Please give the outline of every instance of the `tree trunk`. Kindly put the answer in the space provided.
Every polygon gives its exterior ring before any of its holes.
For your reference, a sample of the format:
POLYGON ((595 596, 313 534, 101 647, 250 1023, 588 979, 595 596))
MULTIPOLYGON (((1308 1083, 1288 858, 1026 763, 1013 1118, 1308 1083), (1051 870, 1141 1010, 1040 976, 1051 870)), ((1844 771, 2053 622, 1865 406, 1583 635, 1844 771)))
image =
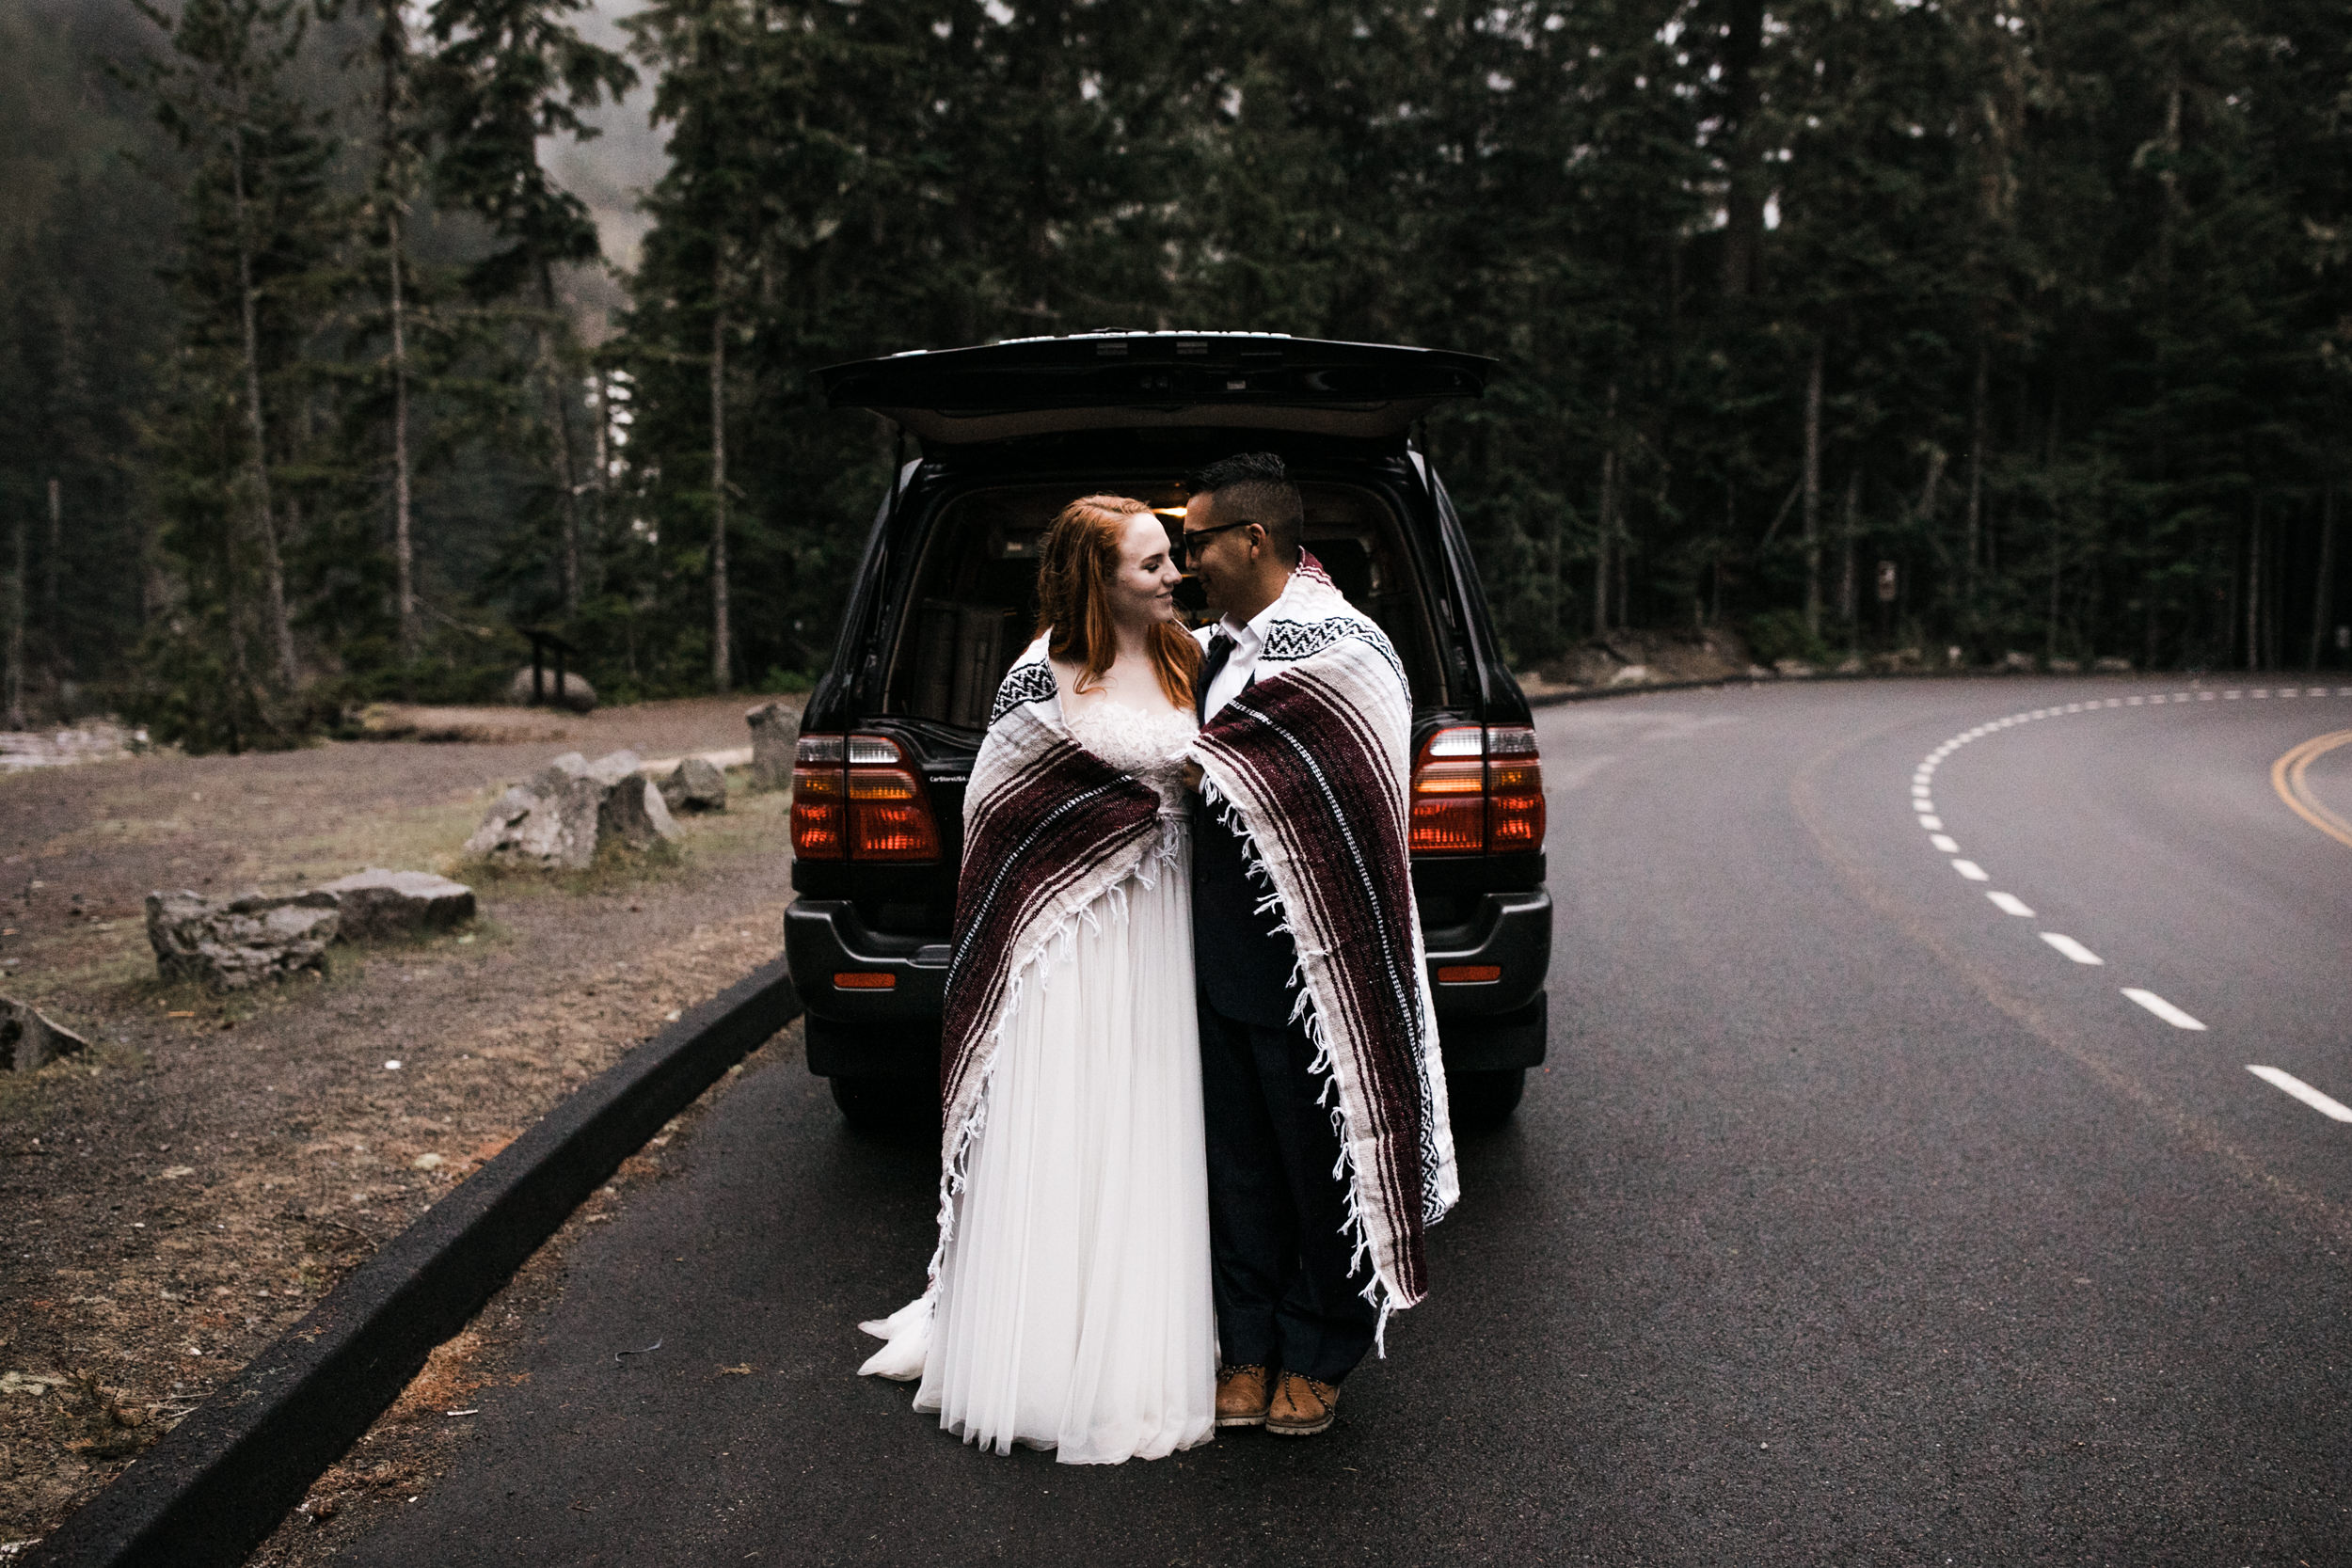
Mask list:
POLYGON ((2267 540, 2262 550, 2270 558, 2263 566, 2263 666, 2266 671, 2286 669, 2286 529, 2267 529, 2267 540))
POLYGON ((2324 489, 2318 562, 2314 590, 2312 629, 2307 664, 2314 672, 2320 667, 2324 639, 2331 614, 2331 589, 2334 571, 2334 546, 2335 523, 2334 488, 2331 481, 2324 489))
POLYGON ((2264 586, 2263 561, 2263 530, 2258 497, 2250 519, 2245 601, 2246 669, 2250 672, 2260 670, 2261 605, 2264 586))
POLYGON ((2158 276, 2160 282, 2169 286, 2172 271, 2175 221, 2182 214, 2184 205, 2179 189, 2178 162, 2181 147, 2183 90, 2177 65, 2168 93, 2162 145, 2167 156, 2158 172, 2158 181, 2164 195, 2158 230, 2158 276))
POLYGON ((246 410, 251 446, 249 481, 252 489, 258 538, 262 553, 270 627, 278 657, 279 679, 291 691, 298 678, 269 479, 267 436, 259 358, 257 291, 253 281, 251 240, 248 230, 241 127, 232 128, 232 181, 243 338, 246 410))
POLYGON ((1917 517, 1923 527, 1931 530, 1939 504, 1941 481, 1948 463, 1948 455, 1941 448, 1931 447, 1929 453, 1928 469, 1917 508, 1917 517))
MULTIPOLYGON (((727 493, 724 384, 726 315, 723 308, 714 311, 711 345, 710 391, 713 512, 712 520, 711 586, 713 617, 712 673, 715 691, 723 694, 731 689, 729 607, 726 546, 728 497, 727 493)), ((714 263, 714 290, 722 280, 715 275, 721 263, 714 263)))
POLYGON ((395 587, 400 657, 404 666, 404 689, 414 678, 408 672, 421 656, 413 566, 412 511, 412 480, 410 464, 408 376, 406 360, 402 232, 397 206, 388 214, 390 354, 393 388, 394 536, 395 587))
POLYGON ((1820 429, 1824 358, 1823 346, 1818 341, 1810 364, 1806 387, 1804 438, 1802 522, 1805 578, 1804 621, 1808 633, 1818 638, 1821 629, 1822 597, 1820 576, 1820 429))
POLYGON ((248 653, 241 592, 237 543, 233 531, 223 529, 222 541, 224 622, 229 639, 232 677, 225 704, 229 751, 235 755, 243 750, 245 714, 255 691, 248 653))
MULTIPOLYGON (((1615 608, 1612 619, 1613 626, 1621 628, 1630 626, 1630 569, 1631 541, 1629 531, 1620 526, 1614 530, 1615 608)), ((1619 489, 1621 496, 1624 488, 1622 481, 1619 489)), ((1623 510, 1621 499, 1618 507, 1623 510)))
POLYGON ((24 706, 24 582, 27 567, 24 521, 20 511, 14 519, 14 568, 10 578, 10 615, 8 632, 8 728, 19 731, 28 728, 24 706))
POLYGON ((1593 637, 1604 637, 1610 629, 1610 612, 1614 515, 1619 479, 1615 424, 1617 388, 1613 383, 1608 388, 1607 408, 1592 604, 1593 637))
POLYGON ((1723 617, 1723 593, 1724 578, 1724 557, 1737 534, 1737 486, 1727 478, 1725 482, 1725 502, 1724 530, 1712 556, 1708 625, 1711 626, 1721 626, 1723 617))
POLYGON ((1979 341, 1973 382, 1967 499, 1964 521, 1963 561, 1963 614, 1972 626, 1974 618, 1976 577, 1981 549, 1982 482, 1989 417, 1989 344, 1979 341))
POLYGON ((404 0, 377 0, 379 82, 379 189, 386 210, 389 354, 393 396, 393 546, 397 636, 404 692, 412 698, 413 668, 421 654, 414 579, 408 367, 405 349, 405 251, 403 223, 411 184, 412 150, 405 139, 405 111, 409 108, 408 48, 404 0))
POLYGON ((1721 292, 1725 298, 1744 297, 1753 291, 1762 227, 1763 200, 1758 189, 1760 172, 1753 125, 1761 97, 1756 77, 1762 44, 1764 0, 1732 0, 1722 56, 1729 184, 1721 261, 1721 292))
POLYGON ((1601 479, 1601 493, 1597 526, 1592 595, 1592 633, 1595 638, 1604 637, 1609 629, 1609 610, 1611 598, 1611 515, 1616 466, 1616 452, 1612 449, 1604 451, 1601 479))
POLYGON ((1858 467, 1850 471, 1843 505, 1839 611, 1848 645, 1851 649, 1858 641, 1858 595, 1856 550, 1862 472, 1858 467))
POLYGON ((1549 619, 1554 635, 1565 639, 1567 588, 1565 564, 1566 507, 1551 509, 1547 531, 1548 602, 1549 619))
POLYGON ((2054 520, 2050 540, 2051 555, 2045 628, 2045 660, 2056 657, 2061 600, 2062 559, 2058 527, 2054 520))
MULTIPOLYGON (((2054 502, 2050 521, 2050 577, 2045 636, 2045 661, 2056 657, 2060 609, 2063 557, 2063 510, 2054 502)), ((2056 458, 2059 429, 2059 401, 2058 388, 2054 386, 2045 440, 2044 473, 2052 494, 2056 495, 2056 458)), ((2095 614, 2091 624, 2096 625, 2095 614)))
POLYGON ((594 504, 588 520, 591 539, 602 542, 605 537, 607 488, 611 469, 610 438, 609 382, 604 372, 598 372, 590 379, 594 403, 591 451, 593 471, 586 484, 586 490, 594 504))
POLYGON ((68 678, 72 673, 71 650, 61 607, 61 579, 63 549, 61 481, 54 476, 47 483, 49 530, 44 589, 44 618, 53 682, 68 678))
MULTIPOLYGON (((559 482, 564 495, 563 530, 560 568, 564 612, 567 622, 579 615, 581 594, 580 489, 576 475, 568 377, 557 366, 552 346, 553 327, 542 325, 538 338, 538 351, 552 408, 559 482)), ((552 285, 552 266, 543 259, 538 267, 543 310, 552 320, 559 306, 552 285)))

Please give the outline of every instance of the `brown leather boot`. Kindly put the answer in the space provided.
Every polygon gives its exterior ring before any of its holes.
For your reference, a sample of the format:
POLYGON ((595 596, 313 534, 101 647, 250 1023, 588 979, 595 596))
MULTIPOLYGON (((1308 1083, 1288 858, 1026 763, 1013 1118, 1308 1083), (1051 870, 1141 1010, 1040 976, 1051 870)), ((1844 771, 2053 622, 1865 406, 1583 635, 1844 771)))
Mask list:
POLYGON ((1267 1419, 1271 1383, 1268 1368, 1249 1365, 1220 1368, 1217 1375, 1216 1400, 1216 1425, 1221 1428, 1264 1425, 1267 1419))
POLYGON ((1269 1433, 1287 1436, 1304 1436, 1322 1433, 1334 1423, 1339 1390, 1335 1386, 1285 1370, 1263 1420, 1269 1433))

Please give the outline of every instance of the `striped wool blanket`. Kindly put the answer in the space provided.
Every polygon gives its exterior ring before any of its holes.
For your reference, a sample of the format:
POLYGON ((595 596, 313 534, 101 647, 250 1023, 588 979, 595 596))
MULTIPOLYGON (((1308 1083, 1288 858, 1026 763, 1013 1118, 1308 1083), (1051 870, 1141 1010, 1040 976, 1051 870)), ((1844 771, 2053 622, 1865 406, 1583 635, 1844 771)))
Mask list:
MULTIPOLYGON (((944 1006, 942 1063, 943 1153, 939 1247, 932 1263, 933 1278, 945 1255, 971 1146, 985 1123, 987 1085, 1000 1037, 1025 984, 1039 983, 1056 946, 1069 942, 1090 906, 1174 851, 1178 842, 1163 823, 1159 791, 1075 744, 1060 721, 1057 688, 1041 636, 1022 654, 1003 679, 967 788, 952 953, 944 1006)), ((1190 965, 1189 952, 1170 957, 1190 965)))
POLYGON ((1427 1291, 1423 1232, 1453 1208, 1459 1191, 1442 1066, 1408 859, 1406 794, 1410 765, 1411 699, 1401 661, 1378 626, 1352 607, 1310 554, 1277 602, 1251 684, 1211 718, 1190 752, 1205 773, 1205 790, 1241 832, 1299 954, 1297 1009, 1315 1046, 1349 1178, 1349 1233, 1374 1265, 1365 1294, 1386 1311, 1414 1306, 1427 1291))

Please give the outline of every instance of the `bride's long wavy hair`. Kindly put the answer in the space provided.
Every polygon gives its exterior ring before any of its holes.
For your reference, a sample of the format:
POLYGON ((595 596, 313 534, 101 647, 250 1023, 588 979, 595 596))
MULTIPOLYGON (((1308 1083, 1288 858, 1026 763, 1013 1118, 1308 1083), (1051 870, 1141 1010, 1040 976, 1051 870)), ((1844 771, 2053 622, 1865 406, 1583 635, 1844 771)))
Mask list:
MULTIPOLYGON (((1152 510, 1132 498, 1095 494, 1072 501, 1057 515, 1041 539, 1038 587, 1040 617, 1036 635, 1050 635, 1048 646, 1053 657, 1080 667, 1074 689, 1083 693, 1098 684, 1117 656, 1117 637, 1110 606, 1110 588, 1117 572, 1122 538, 1135 516, 1152 510)), ((1150 628, 1148 646, 1159 685, 1172 705, 1190 707, 1201 654, 1198 643, 1175 622, 1161 622, 1150 628)))

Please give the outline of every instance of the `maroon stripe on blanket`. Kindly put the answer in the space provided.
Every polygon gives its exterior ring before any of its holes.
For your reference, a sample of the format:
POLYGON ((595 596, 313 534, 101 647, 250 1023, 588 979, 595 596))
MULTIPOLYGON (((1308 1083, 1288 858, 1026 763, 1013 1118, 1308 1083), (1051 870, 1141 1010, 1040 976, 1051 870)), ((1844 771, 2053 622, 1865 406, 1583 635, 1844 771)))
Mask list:
POLYGON ((1369 1132, 1376 1153, 1367 1193, 1390 1217, 1396 1241, 1395 1285, 1404 1301, 1417 1300, 1425 1291, 1422 1215, 1424 1175, 1420 1060, 1423 1043, 1408 853, 1396 798, 1402 786, 1368 728, 1320 682, 1286 671, 1252 685, 1222 709, 1201 736, 1202 746, 1229 763, 1259 800, 1281 803, 1250 827, 1262 840, 1273 834, 1303 878, 1311 908, 1289 912, 1326 954, 1336 1016, 1322 1020, 1333 1049, 1350 1054, 1373 1127, 1351 1129, 1359 1140, 1369 1132))
POLYGON ((1108 857, 1152 831, 1161 805, 1157 792, 1066 740, 1055 745, 972 809, 958 886, 954 949, 946 990, 943 1027, 942 1083, 946 1104, 952 1105, 962 1081, 977 1063, 1030 923, 1054 896, 1108 857))

